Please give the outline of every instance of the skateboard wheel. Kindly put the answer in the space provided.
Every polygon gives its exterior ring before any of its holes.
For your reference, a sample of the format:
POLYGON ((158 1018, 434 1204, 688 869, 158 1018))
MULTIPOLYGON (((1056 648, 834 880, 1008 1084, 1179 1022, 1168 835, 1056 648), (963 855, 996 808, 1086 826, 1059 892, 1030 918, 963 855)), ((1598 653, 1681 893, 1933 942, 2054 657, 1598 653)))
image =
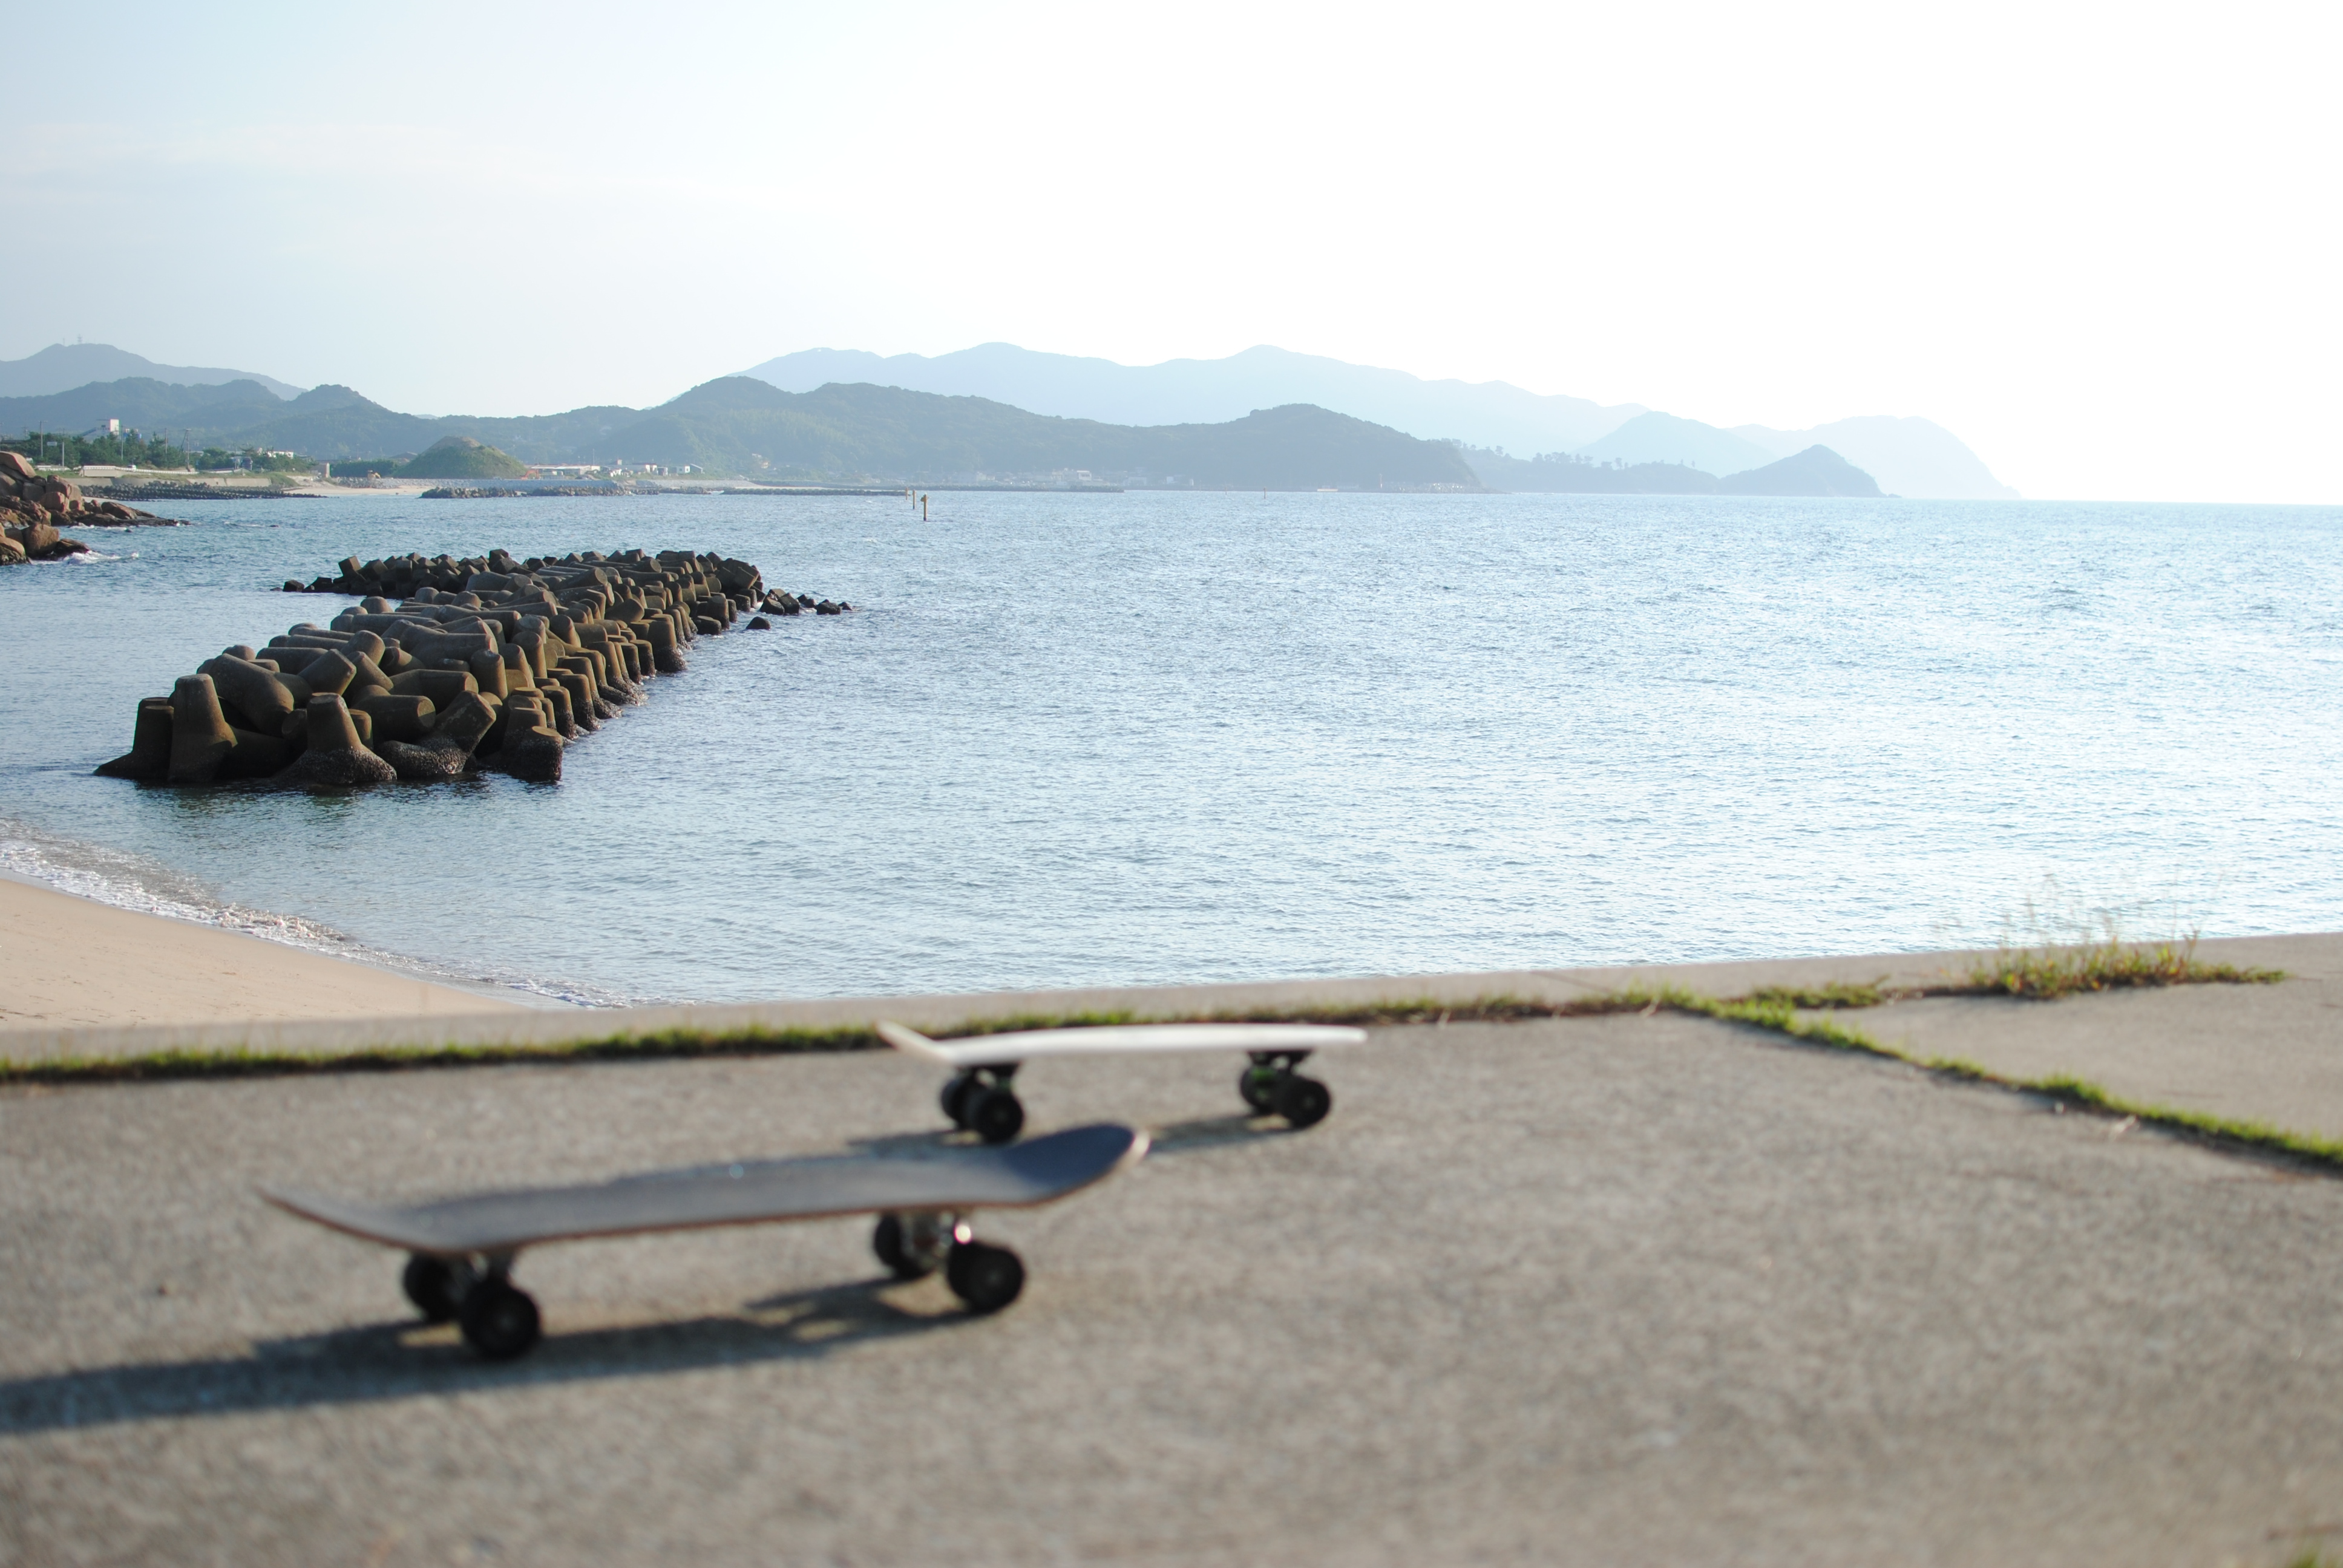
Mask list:
POLYGON ((978 1086, 973 1075, 964 1072, 955 1076, 944 1086, 940 1097, 942 1111, 956 1127, 963 1129, 969 1127, 969 1104, 970 1094, 978 1086))
POLYGON ((1312 1079, 1296 1075, 1289 1076, 1278 1086, 1274 1108, 1296 1131, 1315 1125, 1330 1112, 1332 1102, 1331 1092, 1323 1083, 1312 1079))
POLYGON ((449 1322, 457 1316, 463 1290, 456 1268, 446 1259, 419 1252, 409 1257, 401 1277, 404 1292, 426 1322, 437 1324, 449 1322))
POLYGON ((980 1091, 967 1101, 968 1118, 964 1125, 976 1132, 988 1144, 1005 1143, 1014 1139, 1021 1129, 1025 1118, 1021 1104, 1013 1092, 1005 1088, 994 1087, 980 1091))
POLYGON ((540 1312, 530 1295, 501 1281, 489 1281, 468 1292, 457 1314, 463 1338, 484 1358, 501 1361, 519 1356, 530 1349, 541 1336, 540 1312))
POLYGON ((908 1280, 921 1278, 933 1271, 933 1264, 911 1252, 906 1243, 905 1227, 900 1215, 890 1213, 880 1216, 875 1226, 872 1240, 873 1250, 878 1258, 898 1279, 908 1280))
POLYGON ((1273 1110, 1273 1075, 1266 1070, 1249 1066, 1241 1072, 1238 1087, 1242 1100, 1258 1114, 1270 1114, 1273 1110))
POLYGON ((989 1314, 1010 1305, 1021 1292, 1025 1275, 1021 1260, 1009 1249, 969 1241, 953 1247, 946 1266, 947 1282, 972 1314, 989 1314))

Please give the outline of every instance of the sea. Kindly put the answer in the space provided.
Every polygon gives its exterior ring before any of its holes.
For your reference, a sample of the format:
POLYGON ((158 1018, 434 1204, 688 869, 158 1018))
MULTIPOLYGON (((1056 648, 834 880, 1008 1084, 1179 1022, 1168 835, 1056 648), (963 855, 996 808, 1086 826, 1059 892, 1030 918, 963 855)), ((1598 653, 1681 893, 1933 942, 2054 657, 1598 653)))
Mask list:
POLYGON ((1457 970, 1893 951, 2119 934, 2139 940, 2343 929, 2343 508, 1845 499, 1342 494, 933 492, 928 516, 901 496, 684 495, 448 500, 383 496, 150 504, 193 527, 89 531, 94 558, 0 570, 0 873, 528 1000, 597 1005, 1457 970), (348 600, 275 591, 349 556, 486 552, 632 548, 712 550, 758 563, 769 585, 854 606, 699 639, 684 672, 571 748, 558 786, 500 778, 319 794, 253 784, 177 790, 92 776, 129 744, 136 706, 221 648, 336 615, 348 600))

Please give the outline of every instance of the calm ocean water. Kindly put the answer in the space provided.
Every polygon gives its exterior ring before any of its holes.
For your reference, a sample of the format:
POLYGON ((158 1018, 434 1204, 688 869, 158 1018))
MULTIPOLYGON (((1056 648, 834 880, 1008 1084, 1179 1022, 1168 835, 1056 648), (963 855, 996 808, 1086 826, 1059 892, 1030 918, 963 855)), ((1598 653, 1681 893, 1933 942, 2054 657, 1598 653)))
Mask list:
POLYGON ((894 498, 664 498, 428 501, 367 498, 165 507, 201 527, 91 535, 116 558, 0 572, 0 869, 321 946, 349 943, 433 972, 585 1000, 716 999, 1561 965, 1914 949, 2028 934, 2026 909, 2114 913, 2138 936, 2343 929, 2343 509, 1596 497, 939 495, 931 523, 894 498), (323 797, 242 787, 171 792, 89 776, 128 743, 135 704, 224 646, 333 615, 346 601, 265 591, 353 553, 618 548, 709 548, 759 562, 770 584, 853 601, 859 613, 701 639, 690 671, 573 749, 558 788, 505 780, 323 797))

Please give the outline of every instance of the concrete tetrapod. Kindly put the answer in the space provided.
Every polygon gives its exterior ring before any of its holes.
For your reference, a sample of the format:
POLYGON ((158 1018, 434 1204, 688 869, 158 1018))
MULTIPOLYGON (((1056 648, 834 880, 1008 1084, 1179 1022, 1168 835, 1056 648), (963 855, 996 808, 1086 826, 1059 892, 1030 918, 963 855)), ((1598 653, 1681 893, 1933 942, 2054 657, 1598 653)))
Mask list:
POLYGON ((476 763, 535 781, 560 778, 563 745, 645 699, 654 677, 680 671, 696 628, 722 632, 768 596, 755 566, 707 554, 634 551, 518 559, 499 549, 480 559, 410 556, 380 562, 344 558, 337 577, 311 585, 362 600, 327 626, 300 622, 259 648, 236 644, 207 660, 167 699, 142 703, 131 750, 98 769, 107 775, 188 784, 280 775, 287 783, 347 785, 392 778, 447 779, 476 763))
POLYGON ((167 698, 141 699, 138 706, 131 751, 100 765, 96 771, 103 776, 145 780, 161 780, 167 777, 171 766, 173 739, 172 699, 167 698))
POLYGON ((192 675, 177 678, 172 699, 172 750, 166 778, 172 784, 196 784, 212 782, 236 745, 236 738, 222 711, 214 682, 207 675, 192 675))
POLYGON ((470 763, 474 749, 497 719, 495 713, 477 692, 466 692, 438 715, 428 737, 418 743, 387 740, 376 749, 403 779, 426 781, 459 777, 470 763))
POLYGON ((362 743, 351 712, 338 695, 313 695, 307 710, 307 749, 289 770, 296 781, 316 785, 344 786, 393 781, 397 776, 393 767, 362 743))

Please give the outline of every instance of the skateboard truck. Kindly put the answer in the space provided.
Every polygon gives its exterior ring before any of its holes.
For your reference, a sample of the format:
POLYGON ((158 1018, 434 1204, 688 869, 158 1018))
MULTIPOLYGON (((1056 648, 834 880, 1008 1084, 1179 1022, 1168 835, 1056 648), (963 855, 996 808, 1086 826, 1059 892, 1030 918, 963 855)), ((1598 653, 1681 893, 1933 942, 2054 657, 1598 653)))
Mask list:
POLYGON ((1257 1113, 1282 1115, 1295 1129, 1307 1128, 1322 1120, 1332 1108, 1331 1091, 1320 1081, 1300 1075, 1294 1070, 1312 1054, 1308 1050, 1257 1050, 1249 1052, 1251 1065, 1241 1072, 1238 1088, 1242 1100, 1257 1113))
POLYGON ((525 1353, 541 1335, 541 1317, 535 1300, 509 1282, 514 1253, 502 1252, 468 1257, 448 1257, 427 1253, 411 1254, 401 1277, 404 1292, 427 1323, 456 1322, 465 1341, 488 1360, 505 1360, 525 1353))
POLYGON ((940 1095, 941 1109, 957 1128, 976 1132, 988 1144, 999 1144, 1012 1141, 1023 1126, 1024 1111, 1011 1083, 1020 1063, 1009 1062, 964 1069, 949 1081, 940 1095))
POLYGON ((948 1285, 974 1314, 995 1312, 1011 1303, 1021 1292, 1025 1275, 1021 1259, 1009 1249, 975 1241, 971 1226, 955 1213, 883 1213, 873 1230, 872 1247, 879 1260, 900 1280, 917 1280, 942 1269, 948 1285))

